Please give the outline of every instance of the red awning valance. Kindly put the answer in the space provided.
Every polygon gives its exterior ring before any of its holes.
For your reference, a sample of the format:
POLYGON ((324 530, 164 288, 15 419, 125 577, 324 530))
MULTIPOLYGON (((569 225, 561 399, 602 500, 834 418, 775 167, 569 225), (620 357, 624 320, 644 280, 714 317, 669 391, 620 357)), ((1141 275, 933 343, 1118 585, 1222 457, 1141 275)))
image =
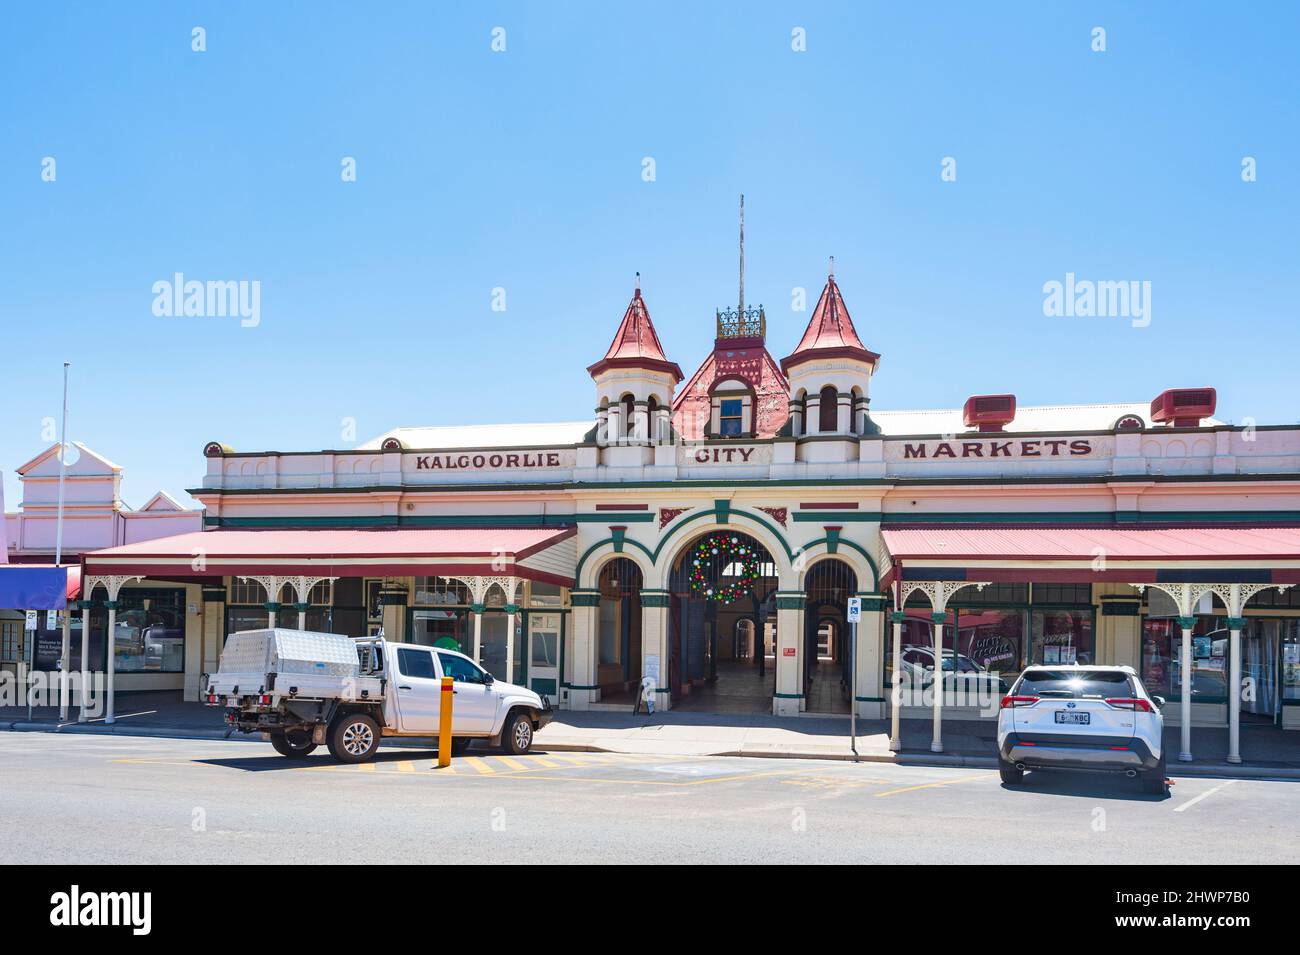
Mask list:
POLYGON ((223 530, 196 532, 90 552, 82 558, 87 575, 131 574, 172 577, 205 577, 225 575, 304 574, 322 576, 511 575, 571 586, 577 549, 564 543, 577 535, 575 526, 555 528, 307 529, 223 530))
POLYGON ((1209 582, 1228 574, 1243 582, 1300 582, 1300 527, 1098 528, 1033 527, 997 528, 946 525, 933 527, 881 530, 893 580, 902 564, 904 579, 925 576, 925 570, 946 571, 968 570, 967 580, 1112 580, 1138 583, 1196 576, 1209 582))

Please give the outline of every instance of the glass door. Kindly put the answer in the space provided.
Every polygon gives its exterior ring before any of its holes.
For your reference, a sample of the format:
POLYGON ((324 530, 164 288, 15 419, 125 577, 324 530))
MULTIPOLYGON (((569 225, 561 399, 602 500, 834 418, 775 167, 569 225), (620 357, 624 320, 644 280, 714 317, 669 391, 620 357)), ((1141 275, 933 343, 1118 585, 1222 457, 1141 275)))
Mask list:
POLYGON ((530 650, 527 685, 540 695, 547 697, 553 706, 558 705, 560 677, 559 668, 559 655, 561 620, 561 614, 531 612, 528 617, 529 637, 528 643, 530 650))

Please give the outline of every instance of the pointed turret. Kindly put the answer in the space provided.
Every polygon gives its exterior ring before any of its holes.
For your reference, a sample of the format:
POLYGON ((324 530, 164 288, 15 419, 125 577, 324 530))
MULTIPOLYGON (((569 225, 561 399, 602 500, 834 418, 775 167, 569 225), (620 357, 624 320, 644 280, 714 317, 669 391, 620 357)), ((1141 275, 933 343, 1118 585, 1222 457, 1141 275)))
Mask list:
POLYGON ((818 434, 864 435, 873 431, 868 412, 870 380, 876 370, 880 356, 866 348, 855 329, 834 276, 832 266, 825 286, 802 338, 794 351, 780 362, 782 370, 789 378, 790 432, 795 436, 818 434))
POLYGON ((676 386, 684 377, 679 366, 667 358, 660 343, 641 292, 638 272, 636 289, 607 353, 601 360, 587 368, 598 388, 597 437, 602 444, 657 444, 671 440, 669 414, 676 386))
POLYGON ((589 373, 594 377, 611 368, 635 369, 640 368, 668 373, 674 376, 674 385, 684 377, 678 364, 668 360, 662 348, 640 290, 638 277, 637 287, 606 355, 598 362, 588 367, 589 373))
POLYGON ((803 337, 792 354, 780 361, 782 368, 788 376, 792 367, 815 359, 841 357, 857 359, 874 367, 881 357, 865 347, 857 333, 832 272, 828 278, 803 337))

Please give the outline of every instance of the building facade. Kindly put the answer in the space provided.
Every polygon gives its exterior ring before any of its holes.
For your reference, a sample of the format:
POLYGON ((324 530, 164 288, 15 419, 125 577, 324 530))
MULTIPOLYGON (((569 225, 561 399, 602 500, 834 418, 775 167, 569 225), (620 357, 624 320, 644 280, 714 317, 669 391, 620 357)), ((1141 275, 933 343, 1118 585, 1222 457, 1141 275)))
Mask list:
MULTIPOLYGON (((202 639, 186 651, 185 695, 195 698, 200 672, 214 669, 226 633, 269 623, 459 645, 496 674, 534 687, 568 709, 629 708, 647 681, 663 708, 775 713, 890 713, 890 686, 943 672, 1003 688, 1029 663, 1097 662, 1132 665, 1167 703, 1166 719, 1189 727, 1255 720, 1300 726, 1300 592, 1300 443, 1295 425, 1235 427, 1213 419, 1214 392, 1207 388, 1169 391, 1150 403, 1017 408, 1012 395, 976 396, 962 410, 878 411, 872 396, 882 358, 863 344, 832 274, 794 350, 779 359, 769 353, 766 315, 745 305, 717 313, 715 346, 688 379, 663 349, 638 286, 605 355, 586 369, 594 382, 594 414, 565 423, 396 429, 349 450, 245 452, 209 443, 202 485, 190 491, 206 507, 204 531, 101 550, 84 558, 87 585, 135 576, 152 585, 197 587, 202 639), (844 610, 849 596, 861 596, 864 611, 854 640, 844 610)), ((919 705, 902 704, 902 716, 988 716, 956 693, 919 705)))
MULTIPOLYGON (((4 515, 5 551, 0 566, 0 673, 17 673, 21 664, 40 671, 57 670, 67 644, 69 670, 81 671, 83 615, 88 629, 86 648, 90 668, 101 672, 107 667, 107 614, 101 589, 98 603, 87 607, 85 615, 75 612, 81 594, 77 572, 83 553, 201 530, 203 512, 183 505, 161 490, 136 510, 121 498, 122 467, 81 443, 72 442, 63 479, 62 563, 75 569, 70 578, 54 564, 59 543, 60 477, 59 444, 52 445, 16 469, 23 490, 18 510, 4 515), (36 581, 58 578, 59 599, 53 602, 31 596, 36 581), (27 629, 25 609, 59 608, 38 614, 36 629, 27 629)), ((165 596, 154 582, 135 581, 119 595, 122 618, 115 624, 118 688, 127 690, 182 689, 185 668, 183 647, 198 640, 200 586, 192 583, 170 588, 165 596)))

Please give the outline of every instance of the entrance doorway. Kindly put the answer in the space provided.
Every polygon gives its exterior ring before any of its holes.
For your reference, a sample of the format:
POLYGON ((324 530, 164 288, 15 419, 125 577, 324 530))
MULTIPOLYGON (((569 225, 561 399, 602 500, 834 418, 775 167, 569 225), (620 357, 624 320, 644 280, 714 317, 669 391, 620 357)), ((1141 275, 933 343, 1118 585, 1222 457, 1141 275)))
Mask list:
POLYGON ((805 593, 804 692, 807 712, 845 714, 850 712, 850 697, 852 657, 851 629, 847 621, 847 600, 857 593, 856 574, 845 562, 830 557, 815 564, 807 571, 805 593))
POLYGON ((698 712, 771 713, 775 687, 776 607, 777 573, 770 553, 750 536, 732 531, 714 531, 696 538, 675 558, 670 575, 669 654, 668 679, 673 709, 698 712))
POLYGON ((640 568, 630 558, 618 557, 602 566, 598 579, 600 601, 597 617, 596 647, 597 657, 596 681, 600 688, 601 704, 634 705, 642 676, 642 615, 641 592, 643 580, 640 568))

